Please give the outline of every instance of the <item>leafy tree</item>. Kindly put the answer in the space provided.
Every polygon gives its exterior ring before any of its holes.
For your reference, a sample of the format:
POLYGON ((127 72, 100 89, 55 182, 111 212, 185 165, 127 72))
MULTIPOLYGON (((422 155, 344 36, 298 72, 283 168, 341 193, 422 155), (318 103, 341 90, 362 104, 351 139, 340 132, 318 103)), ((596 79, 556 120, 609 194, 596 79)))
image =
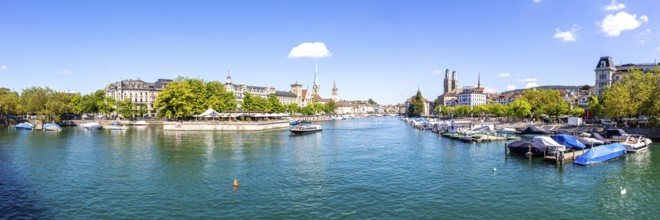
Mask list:
POLYGON ((603 116, 604 113, 602 103, 600 103, 598 98, 596 96, 592 95, 591 94, 588 98, 588 104, 587 102, 588 110, 593 113, 594 116, 598 116, 599 117, 603 116))
POLYGON ((640 70, 636 70, 631 68, 628 74, 620 80, 615 83, 611 86, 605 88, 601 94, 604 113, 607 116, 613 118, 620 117, 644 115, 658 115, 659 113, 654 108, 658 93, 657 92, 660 80, 660 70, 656 69, 645 73, 640 70))
POLYGON ((158 112, 157 116, 162 118, 163 117, 168 117, 180 119, 184 117, 189 116, 193 114, 193 107, 195 98, 193 93, 183 82, 183 78, 179 78, 168 84, 166 88, 159 94, 154 105, 154 107, 158 112))
POLYGON ((52 121, 59 122, 63 114, 70 113, 75 113, 77 106, 71 101, 76 95, 72 95, 61 92, 52 92, 49 99, 43 109, 42 114, 42 118, 47 121, 52 121))
POLYGON ((22 113, 31 114, 43 115, 46 111, 44 107, 45 107, 51 95, 54 91, 47 87, 31 87, 23 90, 20 96, 20 104, 22 113))
POLYGON ((212 108, 218 111, 232 111, 236 110, 237 106, 236 100, 234 95, 230 92, 226 91, 226 89, 223 84, 217 81, 206 82, 205 89, 205 98, 207 107, 212 108))
POLYGON ((531 115, 531 106, 529 102, 524 98, 519 98, 514 101, 510 103, 506 106, 507 111, 507 115, 508 115, 515 118, 523 118, 527 117, 531 115))
POLYGON ((372 105, 378 105, 377 101, 376 103, 372 98, 369 98, 367 102, 372 105))
POLYGON ((574 108, 569 111, 569 114, 573 116, 578 117, 582 116, 585 112, 585 110, 581 108, 577 107, 574 108))
POLYGON ((301 112, 301 109, 298 104, 294 103, 290 103, 290 104, 286 106, 286 112, 287 112, 293 116, 297 113, 301 112))
POLYGON ((271 113, 280 113, 285 111, 285 107, 284 106, 279 100, 276 96, 275 94, 271 94, 267 99, 267 105, 266 112, 271 113))
POLYGON ((125 98, 124 100, 118 101, 116 102, 117 112, 124 118, 129 118, 136 114, 135 107, 136 109, 136 105, 132 103, 130 98, 125 98))
POLYGON ((325 104, 325 108, 326 109, 322 110, 328 114, 333 114, 337 111, 336 110, 337 107, 335 102, 331 100, 332 101, 330 101, 325 104))
POLYGON ((422 96, 421 91, 418 90, 417 94, 415 95, 413 99, 411 104, 410 102, 407 111, 408 118, 409 117, 420 117, 422 114, 424 110, 424 100, 422 96))
POLYGON ((487 109, 488 109, 488 113, 497 117, 501 117, 506 115, 506 107, 500 103, 491 103, 487 109))
POLYGON ((20 102, 18 93, 14 92, 11 92, 9 89, 5 88, 0 88, 0 114, 6 115, 11 114, 17 114, 19 110, 19 102, 20 102))

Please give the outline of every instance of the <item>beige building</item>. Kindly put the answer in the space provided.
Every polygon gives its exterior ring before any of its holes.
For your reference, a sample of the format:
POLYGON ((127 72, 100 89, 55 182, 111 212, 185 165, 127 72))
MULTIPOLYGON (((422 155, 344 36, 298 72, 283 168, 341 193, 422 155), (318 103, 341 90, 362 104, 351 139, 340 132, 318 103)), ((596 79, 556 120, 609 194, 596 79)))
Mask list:
POLYGON ((648 72, 656 68, 660 67, 660 63, 651 63, 631 64, 633 63, 619 65, 615 65, 612 57, 606 56, 600 58, 597 65, 595 69, 595 86, 594 91, 596 96, 600 96, 600 94, 605 86, 610 86, 617 81, 621 79, 632 70, 640 70, 644 72, 648 72))
POLYGON ((444 87, 443 94, 437 97, 435 105, 446 106, 451 106, 458 102, 458 94, 462 92, 462 89, 459 88, 458 83, 457 74, 455 70, 452 72, 451 79, 449 77, 449 69, 446 69, 444 80, 444 87))
POLYGON ((148 83, 143 81, 138 78, 137 80, 127 79, 129 80, 121 80, 114 83, 109 83, 105 88, 106 96, 112 97, 116 100, 122 100, 129 98, 131 102, 140 108, 144 106, 147 108, 147 115, 152 116, 153 105, 155 102, 158 95, 172 80, 168 79, 159 79, 153 83, 148 83))

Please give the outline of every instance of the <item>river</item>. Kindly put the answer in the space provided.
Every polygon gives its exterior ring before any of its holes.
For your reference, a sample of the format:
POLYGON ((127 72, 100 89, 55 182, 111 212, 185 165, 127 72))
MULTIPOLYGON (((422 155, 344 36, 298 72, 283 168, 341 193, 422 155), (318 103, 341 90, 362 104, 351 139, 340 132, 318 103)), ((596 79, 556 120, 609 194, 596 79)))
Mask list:
POLYGON ((172 219, 202 219, 206 218, 243 219, 455 219, 461 218, 496 219, 524 218, 583 219, 657 218, 660 214, 660 147, 656 142, 648 152, 627 155, 618 159, 590 166, 568 164, 560 169, 539 159, 530 160, 514 155, 505 158, 503 142, 468 144, 444 138, 429 131, 414 130, 396 118, 369 118, 363 119, 323 122, 323 132, 293 137, 287 130, 250 132, 187 132, 165 131, 158 127, 130 128, 125 131, 86 131, 78 127, 67 127, 62 132, 17 131, 12 128, 0 128, 0 218, 95 219, 172 219), (238 189, 231 186, 235 178, 239 181, 238 189), (628 194, 620 195, 620 187, 626 188, 628 194))

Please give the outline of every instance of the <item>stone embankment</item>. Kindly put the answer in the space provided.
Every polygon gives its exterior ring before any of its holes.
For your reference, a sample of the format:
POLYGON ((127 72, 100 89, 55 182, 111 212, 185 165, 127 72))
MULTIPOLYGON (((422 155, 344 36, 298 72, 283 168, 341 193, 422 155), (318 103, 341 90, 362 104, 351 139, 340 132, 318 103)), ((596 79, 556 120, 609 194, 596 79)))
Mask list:
POLYGON ((271 120, 269 121, 236 122, 218 121, 206 121, 202 122, 194 121, 170 122, 164 122, 163 126, 163 130, 170 131, 248 131, 269 130, 287 128, 289 127, 289 120, 271 120))

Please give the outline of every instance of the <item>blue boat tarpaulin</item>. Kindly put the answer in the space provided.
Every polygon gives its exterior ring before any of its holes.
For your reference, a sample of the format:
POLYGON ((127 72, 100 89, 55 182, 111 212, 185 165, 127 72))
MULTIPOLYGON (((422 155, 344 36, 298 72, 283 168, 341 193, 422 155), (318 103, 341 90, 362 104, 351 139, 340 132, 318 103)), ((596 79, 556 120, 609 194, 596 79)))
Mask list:
POLYGON ((604 145, 596 147, 590 149, 585 153, 575 158, 574 163, 583 165, 587 165, 604 161, 616 158, 626 153, 626 147, 618 143, 614 143, 612 144, 604 145))
POLYGON ((557 135, 552 135, 554 136, 550 137, 558 143, 572 149, 584 149, 587 147, 582 143, 581 143, 573 137, 571 135, 563 134, 559 134, 557 135))

